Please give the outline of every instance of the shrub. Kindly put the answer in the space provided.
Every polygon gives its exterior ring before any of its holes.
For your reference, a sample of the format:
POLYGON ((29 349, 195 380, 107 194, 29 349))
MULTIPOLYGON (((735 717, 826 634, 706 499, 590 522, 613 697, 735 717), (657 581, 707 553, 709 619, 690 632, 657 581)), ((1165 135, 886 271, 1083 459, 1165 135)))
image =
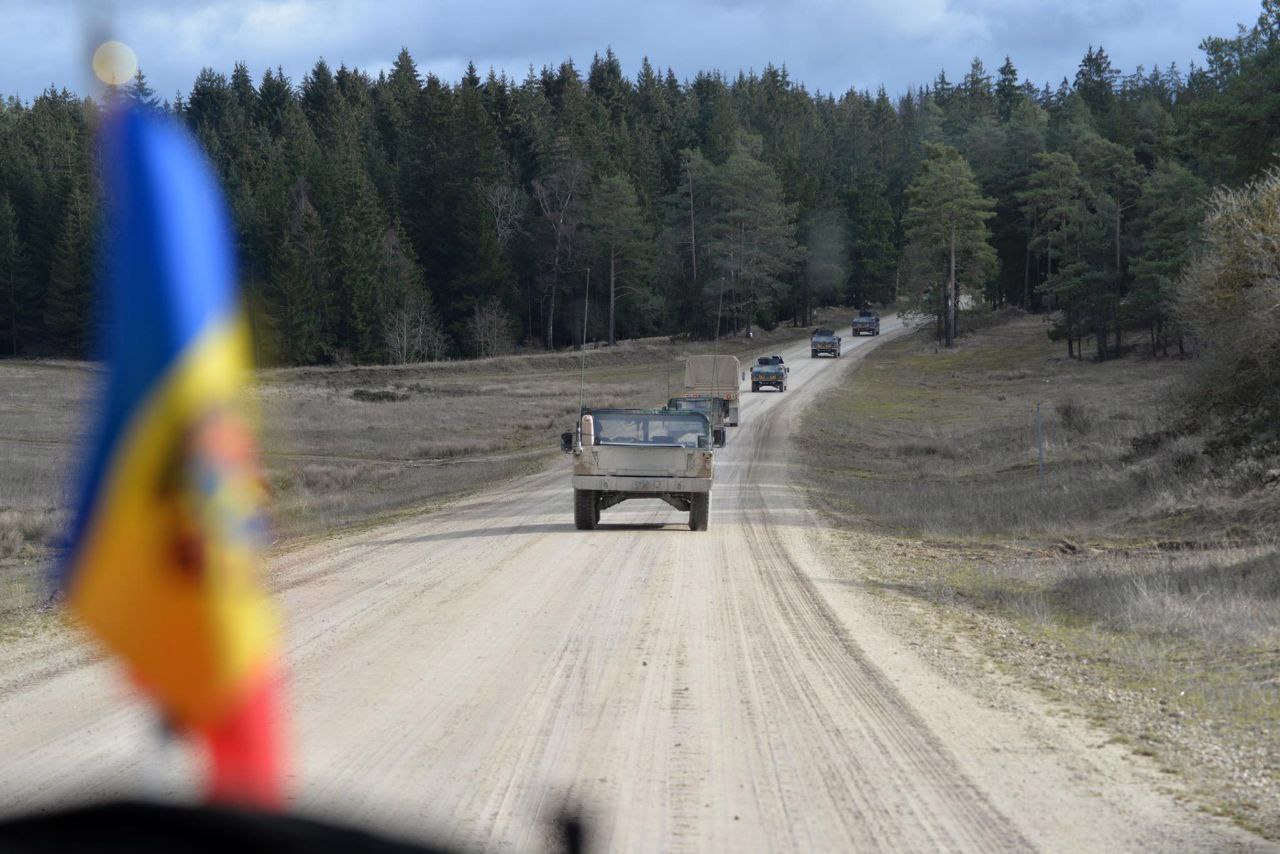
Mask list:
POLYGON ((1092 428, 1092 416, 1086 407, 1073 398, 1069 398, 1056 404, 1055 408, 1062 425, 1072 432, 1082 435, 1089 433, 1092 428))
POLYGON ((358 401, 379 403, 384 402, 398 402, 407 400, 409 395, 404 392, 391 389, 378 389, 356 388, 351 393, 352 398, 358 401))
POLYGON ((1201 353, 1200 369, 1187 398, 1199 415, 1209 416, 1228 437, 1222 447, 1234 453, 1244 451, 1257 440, 1280 435, 1280 199, 1280 172, 1273 171, 1240 190, 1221 189, 1212 197, 1205 223, 1206 245, 1204 253, 1187 267, 1177 285, 1175 311, 1180 325, 1194 335, 1201 353))

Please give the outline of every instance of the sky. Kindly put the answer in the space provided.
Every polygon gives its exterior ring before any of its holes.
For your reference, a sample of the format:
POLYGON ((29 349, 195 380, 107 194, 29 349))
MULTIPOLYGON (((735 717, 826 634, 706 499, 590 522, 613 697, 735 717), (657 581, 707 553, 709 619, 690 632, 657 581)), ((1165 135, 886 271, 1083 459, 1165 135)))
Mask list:
POLYGON ((522 79, 529 68, 573 59, 584 72, 593 55, 611 46, 631 76, 646 55, 658 69, 672 68, 681 80, 714 68, 732 74, 785 64, 792 78, 812 91, 839 92, 884 86, 892 95, 931 81, 942 68, 954 82, 964 75, 973 57, 981 57, 992 74, 1009 54, 1023 78, 1054 84, 1073 73, 1088 47, 1103 45, 1121 71, 1202 59, 1197 46, 1206 35, 1233 35, 1237 24, 1255 22, 1261 0, 629 0, 555 0, 529 4, 515 0, 277 0, 140 0, 136 2, 0 0, 0 94, 30 100, 51 84, 87 95, 94 91, 87 46, 109 36, 130 44, 154 89, 165 99, 188 89, 201 67, 230 72, 236 60, 245 62, 257 80, 265 68, 279 66, 297 83, 321 56, 334 68, 343 63, 376 73, 389 67, 402 46, 409 49, 422 72, 458 80, 470 59, 484 72, 491 67, 522 79))

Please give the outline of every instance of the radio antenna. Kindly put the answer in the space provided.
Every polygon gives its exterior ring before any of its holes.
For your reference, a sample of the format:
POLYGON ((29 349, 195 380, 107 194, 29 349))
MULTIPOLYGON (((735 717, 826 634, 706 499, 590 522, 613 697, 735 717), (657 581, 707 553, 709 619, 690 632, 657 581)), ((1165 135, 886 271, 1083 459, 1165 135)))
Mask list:
POLYGON ((587 329, 589 313, 590 273, 591 267, 586 266, 586 289, 584 297, 584 313, 580 357, 580 417, 584 406, 585 368, 587 329))

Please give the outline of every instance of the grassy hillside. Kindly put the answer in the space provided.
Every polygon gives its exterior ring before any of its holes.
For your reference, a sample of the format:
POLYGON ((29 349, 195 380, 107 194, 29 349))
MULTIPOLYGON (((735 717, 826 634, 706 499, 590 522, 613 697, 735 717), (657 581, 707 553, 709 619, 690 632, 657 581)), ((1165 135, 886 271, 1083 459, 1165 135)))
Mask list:
POLYGON ((941 351, 923 334, 890 343, 865 359, 847 384, 807 412, 800 440, 813 500, 839 527, 866 567, 862 582, 947 631, 970 632, 992 658, 1051 696, 1065 701, 1198 786, 1206 802, 1275 837, 1280 832, 1280 568, 1280 464, 1273 460, 1230 461, 1207 454, 1202 436, 1178 434, 1179 392, 1191 363, 1133 357, 1100 364, 1070 361, 1046 338, 1040 318, 1017 316, 962 339, 955 351, 941 351), (1036 404, 1040 404, 1045 470, 1038 471, 1036 404))

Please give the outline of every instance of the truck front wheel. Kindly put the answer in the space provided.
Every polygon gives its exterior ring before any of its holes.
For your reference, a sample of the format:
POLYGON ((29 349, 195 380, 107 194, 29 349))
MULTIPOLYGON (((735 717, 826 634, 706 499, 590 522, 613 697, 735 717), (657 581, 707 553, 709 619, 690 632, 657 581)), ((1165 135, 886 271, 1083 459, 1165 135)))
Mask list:
POLYGON ((599 518, 599 504, 597 490, 584 490, 574 489, 574 515, 575 527, 580 530, 591 530, 595 528, 599 518))
POLYGON ((707 531, 709 522, 710 492, 692 494, 689 522, 690 530, 695 531, 707 531))

